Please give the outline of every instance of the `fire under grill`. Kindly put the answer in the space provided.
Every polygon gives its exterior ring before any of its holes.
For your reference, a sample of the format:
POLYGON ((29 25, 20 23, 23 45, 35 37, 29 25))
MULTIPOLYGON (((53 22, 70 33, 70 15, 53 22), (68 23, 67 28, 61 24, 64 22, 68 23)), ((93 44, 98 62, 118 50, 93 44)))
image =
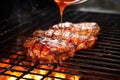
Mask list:
POLYGON ((0 80, 35 80, 33 79, 42 80, 54 80, 52 79, 61 80, 80 80, 78 79, 85 80, 119 80, 120 78, 120 27, 120 22, 119 24, 120 19, 120 15, 118 14, 107 14, 101 13, 85 12, 77 11, 69 9, 65 11, 64 16, 64 21, 77 22, 81 22, 88 21, 92 22, 92 21, 96 22, 100 25, 101 29, 98 39, 97 43, 95 45, 92 49, 78 51, 73 58, 70 58, 62 63, 62 65, 57 64, 49 65, 35 63, 35 64, 31 63, 31 60, 28 60, 25 54, 21 45, 24 40, 26 37, 31 35, 34 30, 39 29, 46 29, 51 25, 58 23, 59 23, 59 12, 54 9, 44 9, 44 10, 31 13, 24 14, 25 16, 20 15, 18 16, 12 17, 8 19, 1 22, 0 25, 0 37, 1 35, 0 42, 0 80))

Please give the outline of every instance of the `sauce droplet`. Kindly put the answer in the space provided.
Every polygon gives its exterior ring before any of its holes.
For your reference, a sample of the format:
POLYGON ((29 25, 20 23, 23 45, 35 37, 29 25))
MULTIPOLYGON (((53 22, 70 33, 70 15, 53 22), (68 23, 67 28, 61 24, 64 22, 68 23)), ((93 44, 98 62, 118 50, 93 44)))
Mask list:
POLYGON ((76 0, 54 0, 58 6, 59 8, 60 13, 61 23, 64 21, 62 19, 64 10, 68 5, 71 5, 68 3, 76 0))
POLYGON ((54 0, 57 5, 58 5, 60 13, 60 17, 61 29, 61 33, 59 37, 59 39, 62 39, 62 29, 63 17, 63 13, 65 9, 68 5, 71 5, 68 3, 76 0, 54 0))

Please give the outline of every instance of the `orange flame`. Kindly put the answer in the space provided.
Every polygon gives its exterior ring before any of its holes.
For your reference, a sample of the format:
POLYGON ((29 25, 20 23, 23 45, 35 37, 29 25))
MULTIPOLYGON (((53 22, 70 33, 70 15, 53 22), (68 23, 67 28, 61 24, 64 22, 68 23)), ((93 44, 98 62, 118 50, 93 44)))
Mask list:
MULTIPOLYGON (((44 75, 48 73, 48 70, 44 70, 38 69, 35 68, 34 70, 30 71, 30 73, 23 76, 23 78, 34 79, 35 80, 39 80, 43 78, 42 74, 43 75, 44 75)), ((55 77, 54 79, 50 77, 43 79, 46 80, 62 80, 58 78, 63 78, 64 80, 64 78, 72 80, 79 80, 80 78, 80 76, 71 75, 59 72, 54 72, 49 75, 55 77)), ((18 77, 22 75, 24 73, 20 72, 14 72, 16 71, 13 72, 9 70, 4 73, 8 74, 13 75, 18 77)), ((13 77, 1 75, 0 78, 0 80, 15 80, 18 78, 14 77, 13 77)), ((26 69, 20 66, 16 66, 12 68, 15 70, 26 71, 26 69)), ((47 66, 43 65, 42 64, 41 68, 47 68, 45 67, 49 68, 47 66)), ((2 65, 4 67, 9 65, 2 65)), ((23 80, 25 79, 21 79, 19 80, 23 80)))
MULTIPOLYGON (((9 68, 13 65, 9 64, 6 63, 10 63, 10 59, 4 59, 4 61, 3 59, 1 63, 0 61, 0 67, 4 69, 0 69, 0 73, 4 72, 4 74, 2 75, 0 75, 0 80, 15 80, 22 75, 23 75, 25 76, 21 76, 23 77, 19 80, 26 80, 26 78, 29 79, 39 80, 43 78, 43 76, 47 74, 49 71, 50 70, 54 69, 53 68, 52 64, 51 66, 43 65, 39 65, 37 66, 31 71, 27 74, 27 73, 24 75, 24 71, 25 72, 26 72, 30 69, 27 67, 17 65, 12 67, 13 68, 9 68), (7 69, 5 72, 6 67, 7 69), (12 75, 14 76, 9 76, 12 75), (9 75, 6 75, 7 74, 9 75)), ((80 80, 81 77, 80 76, 72 75, 64 73, 65 70, 59 67, 56 69, 54 70, 56 71, 51 72, 48 76, 48 77, 43 80, 61 80, 60 78, 72 80, 80 80)), ((28 66, 29 65, 33 66, 33 63, 29 63, 29 62, 22 61, 21 65, 22 64, 23 66, 23 64, 28 66)), ((11 55, 10 58, 17 58, 17 56, 15 55, 11 55)), ((16 54, 21 54, 21 52, 20 52, 16 54)))
MULTIPOLYGON (((74 80, 80 80, 81 76, 73 75, 63 73, 66 71, 66 70, 62 68, 59 67, 55 70, 57 71, 61 71, 59 72, 54 72, 50 75, 52 76, 65 79, 74 80)), ((60 79, 54 79, 57 80, 62 80, 60 79)))

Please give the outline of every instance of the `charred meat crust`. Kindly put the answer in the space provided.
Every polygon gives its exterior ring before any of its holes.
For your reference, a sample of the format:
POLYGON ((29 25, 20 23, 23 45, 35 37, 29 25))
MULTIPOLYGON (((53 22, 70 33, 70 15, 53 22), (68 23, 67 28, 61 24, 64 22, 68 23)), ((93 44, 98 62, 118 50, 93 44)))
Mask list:
POLYGON ((44 30, 37 30, 33 32, 33 37, 32 37, 28 39, 24 42, 24 47, 27 55, 29 59, 32 59, 32 61, 42 63, 49 64, 56 63, 60 63, 65 60, 69 58, 69 57, 73 57, 75 55, 75 51, 91 48, 95 43, 97 39, 97 38, 100 28, 97 23, 93 22, 88 22, 78 23, 74 24, 69 22, 66 22, 62 24, 63 25, 59 24, 54 25, 47 30, 43 31, 44 30), (62 33, 60 32, 62 29, 62 33), (59 36, 61 36, 61 40, 60 38, 59 36))

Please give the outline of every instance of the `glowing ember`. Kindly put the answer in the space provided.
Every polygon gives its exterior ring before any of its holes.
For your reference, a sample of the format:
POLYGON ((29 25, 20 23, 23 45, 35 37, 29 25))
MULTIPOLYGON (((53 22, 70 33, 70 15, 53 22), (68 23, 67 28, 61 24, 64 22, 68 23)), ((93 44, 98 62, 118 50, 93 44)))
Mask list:
POLYGON ((56 70, 56 72, 54 72, 50 75, 55 77, 58 78, 62 78, 60 79, 54 79, 57 80, 65 79, 74 80, 80 80, 81 77, 79 76, 74 75, 66 74, 65 73, 66 70, 62 68, 58 67, 56 70), (57 71, 58 71, 58 72, 57 73, 57 71), (60 71, 60 72, 59 73, 59 71, 60 71))
MULTIPOLYGON (((44 75, 45 75, 50 71, 46 69, 50 68, 48 69, 53 68, 45 65, 40 65, 42 66, 39 66, 31 71, 27 74, 26 74, 22 77, 24 78, 19 80, 31 79, 38 80, 42 79, 44 75)), ((24 72, 28 70, 29 69, 19 66, 14 66, 12 69, 16 71, 11 71, 9 70, 4 73, 7 74, 11 75, 12 76, 8 76, 2 75, 0 76, 0 80, 16 80, 17 78, 18 77, 22 75, 23 74, 22 71, 24 72), (22 72, 19 72, 20 71, 22 72)), ((49 76, 48 74, 48 78, 43 79, 46 80, 57 80, 66 79, 75 80, 79 80, 80 78, 80 76, 71 75, 63 73, 61 73, 65 70, 61 69, 60 71, 60 68, 58 68, 60 72, 52 72, 49 76), (53 77, 55 78, 52 78, 53 77)), ((0 66, 5 67, 9 65, 3 64, 0 66)))
POLYGON ((17 78, 21 78, 18 80, 28 80, 28 79, 32 80, 30 79, 35 80, 39 80, 43 78, 43 76, 47 75, 47 77, 43 80, 59 80, 63 79, 76 80, 80 80, 81 77, 80 76, 72 75, 64 73, 66 70, 59 67, 56 68, 55 71, 50 72, 52 73, 49 73, 51 69, 52 71, 54 67, 51 65, 47 66, 49 65, 39 65, 35 66, 33 70, 29 70, 30 68, 30 67, 34 66, 34 63, 29 62, 27 61, 23 61, 19 62, 15 59, 18 58, 18 55, 15 55, 17 54, 22 55, 22 52, 18 51, 20 52, 17 52, 16 54, 12 55, 8 56, 12 59, 4 58, 5 59, 1 60, 0 65, 0 73, 3 75, 0 75, 0 80, 16 80, 17 78), (11 60, 12 62, 14 64, 11 64, 11 60))

